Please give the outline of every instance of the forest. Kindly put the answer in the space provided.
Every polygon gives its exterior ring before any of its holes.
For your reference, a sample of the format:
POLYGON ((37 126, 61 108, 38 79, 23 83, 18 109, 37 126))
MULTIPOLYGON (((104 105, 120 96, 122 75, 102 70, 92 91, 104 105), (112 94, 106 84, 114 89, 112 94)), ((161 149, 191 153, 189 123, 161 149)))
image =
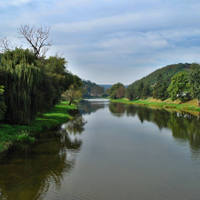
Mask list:
POLYGON ((145 99, 149 97, 153 97, 154 99, 158 99, 163 101, 170 97, 172 101, 179 99, 182 103, 192 99, 197 99, 198 106, 200 106, 199 100, 200 98, 200 65, 197 63, 193 63, 191 64, 183 64, 171 65, 158 70, 143 78, 133 83, 126 88, 123 84, 119 83, 114 84, 110 89, 109 94, 111 99, 119 99, 125 97, 131 101, 139 99, 145 99), (156 74, 157 76, 155 80, 156 74))

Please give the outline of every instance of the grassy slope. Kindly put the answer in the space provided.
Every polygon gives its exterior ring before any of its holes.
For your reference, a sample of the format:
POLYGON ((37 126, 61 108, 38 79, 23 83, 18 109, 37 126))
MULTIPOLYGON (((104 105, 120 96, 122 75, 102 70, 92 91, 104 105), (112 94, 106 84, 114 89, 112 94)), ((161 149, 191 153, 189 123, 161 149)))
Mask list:
POLYGON ((164 101, 157 100, 150 97, 144 100, 140 99, 141 100, 129 101, 128 99, 122 98, 124 99, 120 99, 110 100, 113 102, 118 102, 132 104, 142 105, 147 106, 158 107, 168 109, 176 109, 185 111, 190 112, 193 114, 198 115, 200 111, 200 107, 198 107, 196 99, 189 101, 185 103, 181 103, 181 102, 177 100, 172 102, 171 99, 167 99, 164 101))
POLYGON ((33 134, 40 131, 43 131, 51 129, 59 125, 60 124, 64 123, 73 117, 71 117, 68 112, 70 109, 74 109, 77 107, 73 105, 69 106, 67 101, 64 101, 60 103, 61 104, 55 106, 50 112, 43 114, 39 117, 32 121, 31 125, 29 126, 10 125, 6 124, 0 124, 0 152, 1 152, 7 149, 12 143, 16 137, 16 135, 20 133, 22 131, 26 130, 30 132, 33 134))

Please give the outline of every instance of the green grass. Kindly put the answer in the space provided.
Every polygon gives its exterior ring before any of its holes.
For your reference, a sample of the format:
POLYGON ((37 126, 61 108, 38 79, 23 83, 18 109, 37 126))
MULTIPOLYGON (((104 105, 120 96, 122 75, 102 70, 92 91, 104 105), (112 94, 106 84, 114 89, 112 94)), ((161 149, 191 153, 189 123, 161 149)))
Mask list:
POLYGON ((57 105, 49 112, 42 114, 41 114, 32 121, 30 125, 24 126, 18 125, 0 124, 0 152, 7 150, 16 140, 17 136, 18 137, 22 140, 28 136, 21 133, 28 132, 32 135, 37 132, 49 130, 67 121, 72 118, 69 114, 69 110, 71 109, 75 109, 77 107, 74 105, 68 105, 69 101, 64 101, 57 105))
POLYGON ((152 98, 148 98, 144 100, 140 99, 138 100, 130 101, 127 99, 124 98, 120 99, 114 99, 110 100, 113 102, 117 102, 130 104, 134 104, 144 106, 157 107, 167 109, 176 109, 186 111, 195 111, 200 112, 200 106, 199 108, 197 104, 196 101, 197 100, 193 100, 188 102, 182 103, 179 101, 175 101, 173 102, 169 99, 168 99, 164 101, 156 100, 152 98))

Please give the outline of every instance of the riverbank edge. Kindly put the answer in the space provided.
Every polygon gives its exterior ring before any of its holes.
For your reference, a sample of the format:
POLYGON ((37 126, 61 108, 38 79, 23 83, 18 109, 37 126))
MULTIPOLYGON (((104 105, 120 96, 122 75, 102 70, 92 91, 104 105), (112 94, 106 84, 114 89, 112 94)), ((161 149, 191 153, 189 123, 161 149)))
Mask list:
POLYGON ((196 115, 199 114, 200 110, 200 107, 198 107, 196 99, 183 103, 179 102, 181 101, 177 101, 171 102, 170 98, 164 101, 156 100, 152 98, 148 98, 144 100, 141 99, 139 100, 130 101, 130 100, 123 98, 121 99, 110 99, 111 102, 123 103, 130 104, 140 105, 141 106, 154 107, 166 109, 170 109, 179 110, 187 112, 191 112, 196 115), (197 112, 199 113, 194 113, 197 112))
POLYGON ((32 121, 30 125, 26 125, 22 126, 23 125, 18 125, 0 124, 0 153, 2 153, 9 149, 12 146, 15 139, 17 135, 25 131, 30 133, 30 135, 34 137, 34 134, 38 133, 40 131, 47 131, 52 129, 60 125, 61 124, 66 122, 73 118, 70 114, 70 110, 78 109, 77 108, 77 106, 73 104, 68 106, 69 102, 70 101, 62 101, 48 112, 46 113, 40 114, 32 121))

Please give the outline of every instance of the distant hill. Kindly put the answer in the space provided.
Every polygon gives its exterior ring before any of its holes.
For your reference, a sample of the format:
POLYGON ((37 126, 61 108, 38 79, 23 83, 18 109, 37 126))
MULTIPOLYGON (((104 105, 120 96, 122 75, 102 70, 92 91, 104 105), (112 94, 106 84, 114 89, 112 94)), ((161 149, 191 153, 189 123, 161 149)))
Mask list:
POLYGON ((140 82, 143 82, 144 84, 148 84, 152 85, 156 83, 156 80, 159 74, 162 74, 163 78, 169 83, 171 82, 171 78, 177 73, 181 71, 189 71, 190 67, 191 64, 185 63, 186 64, 180 63, 178 64, 174 64, 166 66, 155 71, 151 73, 145 77, 141 78, 141 79, 134 82, 127 87, 136 88, 139 86, 140 82))
MULTIPOLYGON (((109 89, 113 86, 112 85, 100 84, 100 86, 105 88, 106 89, 104 90, 109 89)), ((125 88, 129 86, 127 85, 125 85, 125 88)))
POLYGON ((84 98, 97 97, 101 97, 101 96, 104 92, 104 88, 99 85, 88 80, 86 81, 87 80, 83 80, 82 79, 83 85, 84 83, 83 88, 85 91, 83 95, 84 98))
POLYGON ((106 89, 104 90, 109 89, 113 86, 111 85, 99 84, 100 86, 105 88, 106 89))

